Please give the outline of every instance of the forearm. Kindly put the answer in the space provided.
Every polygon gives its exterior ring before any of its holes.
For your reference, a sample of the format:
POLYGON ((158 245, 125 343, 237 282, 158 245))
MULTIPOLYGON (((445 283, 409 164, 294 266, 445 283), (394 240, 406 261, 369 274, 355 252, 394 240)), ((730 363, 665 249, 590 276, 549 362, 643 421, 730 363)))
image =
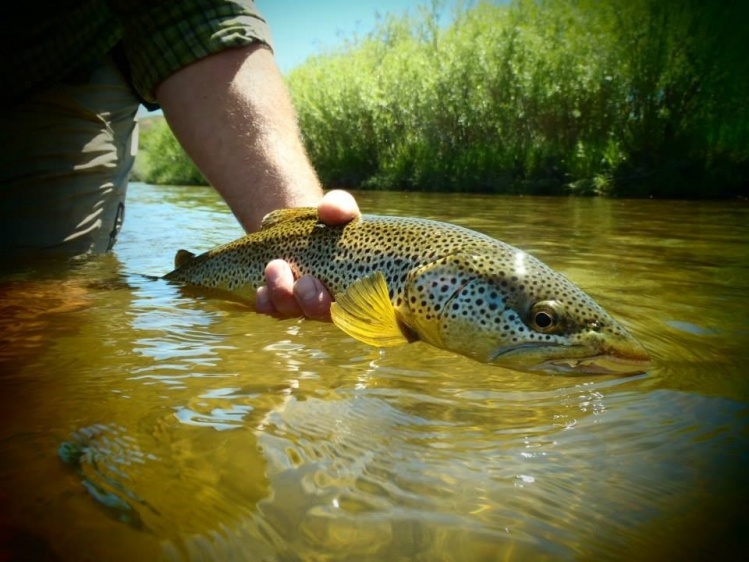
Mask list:
POLYGON ((210 182, 223 197, 246 231, 258 230, 263 215, 274 209, 290 206, 317 206, 322 195, 322 190, 302 144, 294 111, 285 84, 269 50, 260 44, 247 47, 229 49, 201 60, 173 74, 156 88, 156 96, 176 137, 210 182))

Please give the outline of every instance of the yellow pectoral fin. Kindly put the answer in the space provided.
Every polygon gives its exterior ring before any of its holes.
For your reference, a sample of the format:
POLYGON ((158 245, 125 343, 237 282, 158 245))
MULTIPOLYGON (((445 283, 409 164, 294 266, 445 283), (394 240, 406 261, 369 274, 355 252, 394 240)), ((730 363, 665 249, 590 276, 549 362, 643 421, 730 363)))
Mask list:
POLYGON ((367 277, 357 280, 342 294, 336 296, 336 300, 331 307, 331 314, 334 324, 349 335, 365 343, 378 347, 391 347, 407 343, 413 340, 410 333, 404 329, 398 319, 396 311, 391 302, 388 292, 387 283, 382 272, 375 272, 367 277))

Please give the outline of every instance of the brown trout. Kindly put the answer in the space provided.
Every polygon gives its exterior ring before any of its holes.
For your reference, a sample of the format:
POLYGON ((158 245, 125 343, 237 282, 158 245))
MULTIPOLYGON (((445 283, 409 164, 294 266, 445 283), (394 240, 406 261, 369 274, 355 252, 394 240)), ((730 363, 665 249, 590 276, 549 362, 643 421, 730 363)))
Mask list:
POLYGON ((483 362, 531 372, 600 373, 643 373, 649 363, 647 351, 614 319, 576 285, 525 252, 480 233, 455 225, 422 219, 364 215, 343 226, 330 227, 319 221, 315 208, 277 210, 265 217, 261 230, 196 256, 180 249, 175 260, 175 270, 167 274, 164 279, 229 292, 251 301, 264 280, 265 265, 277 257, 288 262, 297 278, 307 273, 318 278, 336 298, 330 310, 333 323, 349 335, 372 346, 388 347, 418 340, 483 362))

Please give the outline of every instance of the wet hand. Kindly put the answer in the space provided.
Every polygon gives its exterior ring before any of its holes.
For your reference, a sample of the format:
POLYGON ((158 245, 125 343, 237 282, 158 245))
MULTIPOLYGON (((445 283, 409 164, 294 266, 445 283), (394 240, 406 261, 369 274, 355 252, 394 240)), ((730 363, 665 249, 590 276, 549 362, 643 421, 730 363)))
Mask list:
MULTIPOLYGON (((274 260, 267 264, 265 271, 266 285, 258 288, 255 301, 255 308, 257 312, 283 317, 294 317, 303 316, 319 320, 330 320, 330 306, 333 300, 332 296, 318 279, 310 276, 304 276, 296 280, 289 264, 282 260, 274 260)), ((318 206, 318 213, 322 221, 330 225, 345 224, 360 214, 357 203, 349 193, 341 190, 332 190, 325 195, 318 206)))

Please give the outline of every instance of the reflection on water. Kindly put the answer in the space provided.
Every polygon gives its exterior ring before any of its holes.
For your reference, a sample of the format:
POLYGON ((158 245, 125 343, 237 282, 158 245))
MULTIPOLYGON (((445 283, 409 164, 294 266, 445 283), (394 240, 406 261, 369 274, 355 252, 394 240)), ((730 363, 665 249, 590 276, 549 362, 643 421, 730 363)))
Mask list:
POLYGON ((578 283, 637 334, 655 358, 653 370, 638 377, 558 377, 524 374, 484 365, 420 344, 378 351, 348 338, 331 325, 301 320, 280 321, 255 315, 238 304, 190 297, 154 277, 169 271, 176 249, 202 250, 241 234, 211 190, 134 185, 126 225, 114 255, 83 260, 29 263, 3 275, 0 285, 0 374, 0 559, 90 560, 599 560, 728 559, 747 548, 746 502, 749 498, 749 391, 744 367, 749 359, 748 270, 749 207, 744 204, 362 193, 359 200, 365 211, 446 219, 490 234, 531 252, 578 283))

